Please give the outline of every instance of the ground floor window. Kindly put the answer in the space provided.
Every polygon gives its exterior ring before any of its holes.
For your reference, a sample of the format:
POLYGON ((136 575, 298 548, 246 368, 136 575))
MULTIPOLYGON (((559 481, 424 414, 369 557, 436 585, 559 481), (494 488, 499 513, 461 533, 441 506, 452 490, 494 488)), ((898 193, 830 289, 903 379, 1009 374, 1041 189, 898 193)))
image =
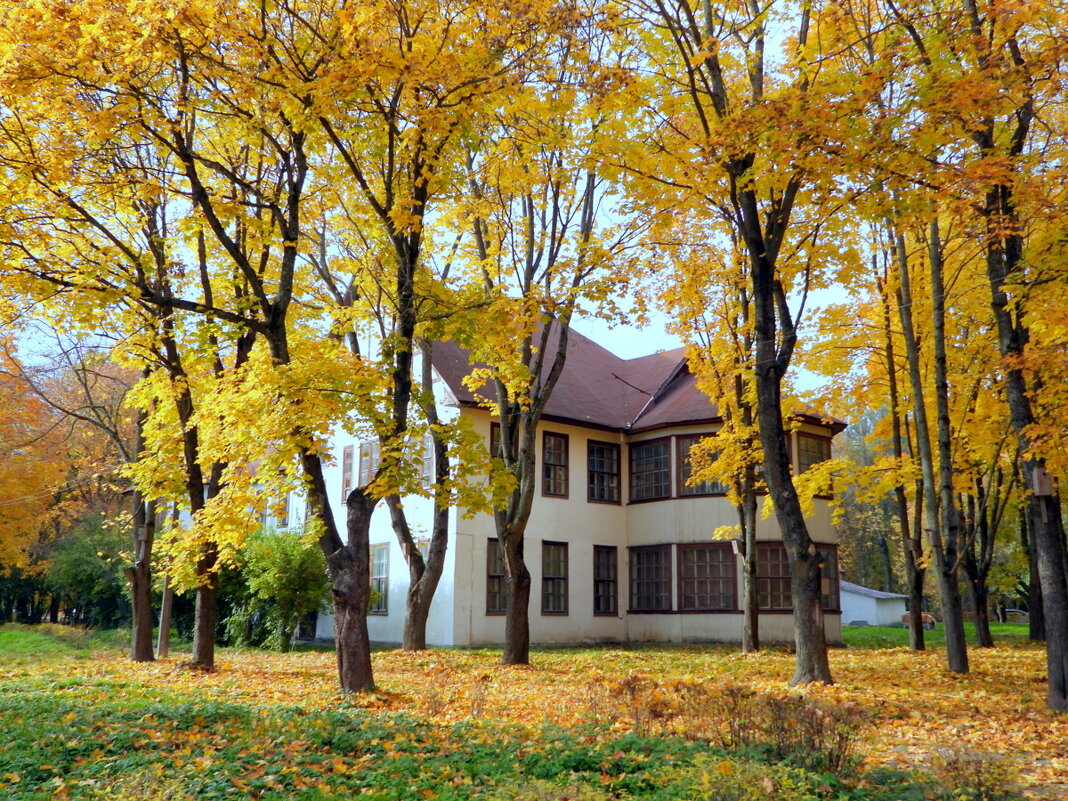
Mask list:
POLYGON ((630 610, 634 612, 671 611, 671 566, 670 561, 671 545, 634 547, 630 549, 630 610))
POLYGON ((568 547, 566 543, 544 541, 542 545, 542 614, 567 614, 568 610, 567 563, 568 547))
MULTIPOLYGON (((761 610, 792 610, 792 590, 791 573, 785 546, 780 543, 759 543, 757 566, 758 605, 761 610)), ((817 545, 821 564, 820 569, 821 605, 823 609, 836 611, 840 610, 840 603, 837 548, 832 545, 817 545)))
POLYGON ((594 595, 594 615, 616 615, 618 591, 617 578, 618 569, 617 550, 616 546, 594 546, 594 573, 593 577, 594 595))
POLYGON ((498 539, 492 538, 487 541, 487 581, 486 614, 491 615, 504 614, 506 610, 505 585, 505 572, 503 552, 498 539))
POLYGON ((679 611, 715 611, 736 609, 736 592, 735 588, 736 562, 733 551, 728 543, 711 543, 707 544, 682 544, 678 546, 679 584, 679 611))
POLYGON ((368 610, 370 614, 388 614, 388 566, 389 544, 381 544, 371 546, 371 588, 372 592, 371 601, 368 610))

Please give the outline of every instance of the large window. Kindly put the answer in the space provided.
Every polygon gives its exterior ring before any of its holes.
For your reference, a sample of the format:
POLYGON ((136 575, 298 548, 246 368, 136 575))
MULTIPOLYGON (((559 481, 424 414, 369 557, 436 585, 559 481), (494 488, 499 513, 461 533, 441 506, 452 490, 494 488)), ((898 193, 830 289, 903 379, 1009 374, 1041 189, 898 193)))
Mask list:
POLYGON ((694 496, 718 494, 724 494, 728 491, 726 486, 718 482, 705 480, 695 484, 690 484, 690 479, 692 475, 691 448, 705 437, 705 435, 688 435, 676 437, 679 470, 678 471, 678 496, 694 496))
POLYGON ((354 446, 350 445, 343 448, 342 463, 342 493, 341 502, 344 504, 353 487, 354 446))
MULTIPOLYGON (((757 567, 758 604, 760 609, 773 610, 785 610, 792 609, 791 573, 785 547, 779 543, 759 543, 757 567)), ((820 559, 821 603, 822 609, 838 611, 840 607, 840 600, 837 549, 832 545, 816 545, 820 559)))
POLYGON ((568 613, 568 547, 566 543, 543 541, 542 546, 542 614, 561 615, 568 613))
POLYGON ((389 545, 385 544, 371 545, 371 582, 372 598, 368 610, 370 614, 388 614, 388 567, 389 545))
POLYGON ((728 543, 712 543, 708 544, 683 544, 678 546, 679 582, 679 611, 713 611, 732 610, 736 608, 735 573, 736 569, 733 551, 728 543))
POLYGON ((547 496, 568 497, 568 436, 563 434, 543 432, 543 478, 542 493, 547 496))
POLYGON ((780 543, 758 543, 757 558, 757 575, 758 607, 762 610, 792 610, 791 574, 785 547, 780 543))
POLYGON ((506 610, 505 583, 505 570, 503 550, 498 539, 492 538, 487 541, 487 584, 486 611, 487 615, 495 615, 504 614, 506 610))
POLYGON ((620 448, 618 444, 607 443, 590 440, 588 444, 588 500, 595 502, 620 503, 620 448))
POLYGON ((617 548, 613 546, 595 546, 594 551, 593 580, 594 596, 594 615, 617 615, 618 582, 617 578, 618 574, 617 548))
POLYGON ((630 501, 637 501, 670 498, 671 471, 670 466, 670 438, 663 438, 644 442, 635 443, 630 446, 630 501))
POLYGON ((658 612, 671 610, 671 568, 670 561, 671 545, 634 547, 630 548, 630 612, 658 612))
POLYGON ((831 459, 831 440, 824 437, 818 437, 802 433, 798 435, 799 451, 800 472, 804 473, 814 465, 831 459))

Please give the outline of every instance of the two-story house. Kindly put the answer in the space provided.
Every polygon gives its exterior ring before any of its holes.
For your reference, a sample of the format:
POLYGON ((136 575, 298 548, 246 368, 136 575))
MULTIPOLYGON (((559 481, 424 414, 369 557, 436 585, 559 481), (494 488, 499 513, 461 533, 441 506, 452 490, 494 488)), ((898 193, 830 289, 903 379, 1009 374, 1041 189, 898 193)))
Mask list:
MULTIPOLYGON (((698 390, 682 349, 626 360, 572 331, 564 370, 547 406, 539 432, 537 496, 526 532, 526 560, 532 576, 530 631, 533 643, 739 641, 741 636, 740 557, 730 541, 712 539, 715 529, 737 523, 736 511, 716 483, 689 484, 689 448, 698 438, 713 434, 722 423, 715 406, 698 390)), ((467 520, 454 508, 446 564, 428 621, 427 642, 438 645, 492 645, 504 641, 504 569, 492 517, 483 513, 467 520)), ((384 643, 400 642, 408 578, 406 562, 392 531, 387 510, 379 506, 371 526, 372 584, 382 595, 368 616, 371 639, 384 643)), ((761 637, 767 641, 792 641, 790 575, 774 515, 757 523, 761 637)), ((489 444, 496 428, 491 415, 462 383, 472 368, 466 351, 449 343, 436 344, 433 362, 443 398, 455 414, 466 415, 489 444)), ((836 542, 828 500, 818 500, 808 528, 825 556, 825 625, 829 641, 841 640, 836 542)), ((795 474, 830 456, 831 438, 845 427, 842 423, 801 414, 799 427, 789 435, 795 474)), ((340 500, 353 485, 366 481, 378 460, 374 443, 336 442, 338 458, 326 477, 330 494, 340 500)), ((414 497, 405 501, 411 522, 430 521, 430 501, 414 497)), ((333 637, 330 615, 322 615, 316 636, 333 637)))

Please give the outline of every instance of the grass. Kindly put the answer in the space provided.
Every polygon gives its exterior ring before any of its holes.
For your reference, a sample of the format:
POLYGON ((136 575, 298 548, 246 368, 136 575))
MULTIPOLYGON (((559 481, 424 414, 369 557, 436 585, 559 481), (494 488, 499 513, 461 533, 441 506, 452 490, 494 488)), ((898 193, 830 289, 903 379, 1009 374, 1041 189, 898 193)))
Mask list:
MULTIPOLYGON (((904 647, 908 646, 908 629, 904 627, 850 626, 843 625, 842 632, 845 643, 848 647, 870 649, 904 647)), ((1029 632, 1027 623, 991 623, 991 632, 996 645, 1021 645, 1027 643, 1029 632)), ((945 635, 943 626, 939 623, 934 630, 925 631, 925 645, 929 648, 943 649, 945 642, 945 635)), ((969 646, 976 647, 975 627, 973 623, 965 622, 965 633, 969 646)))
POLYGON ((941 654, 853 647, 831 651, 836 686, 807 688, 806 697, 823 704, 862 709, 876 724, 862 733, 863 767, 838 777, 806 759, 779 759, 765 747, 724 750, 713 736, 695 740, 669 712, 688 688, 742 685, 755 691, 783 694, 793 658, 782 649, 745 657, 733 649, 708 647, 535 649, 532 668, 502 668, 497 651, 375 652, 378 694, 344 698, 336 693, 334 657, 329 653, 278 654, 220 649, 217 671, 205 674, 182 667, 185 656, 135 666, 101 635, 5 627, 0 630, 0 797, 14 801, 53 799, 184 801, 195 798, 334 799, 342 798, 519 801, 676 801, 904 801, 949 798, 950 785, 925 784, 899 768, 932 769, 947 742, 961 743, 964 756, 944 759, 945 764, 983 767, 988 775, 1008 775, 1022 767, 1036 799, 1062 797, 1068 726, 1042 709, 1042 651, 1025 644, 973 654, 974 674, 963 678, 944 672, 941 654))

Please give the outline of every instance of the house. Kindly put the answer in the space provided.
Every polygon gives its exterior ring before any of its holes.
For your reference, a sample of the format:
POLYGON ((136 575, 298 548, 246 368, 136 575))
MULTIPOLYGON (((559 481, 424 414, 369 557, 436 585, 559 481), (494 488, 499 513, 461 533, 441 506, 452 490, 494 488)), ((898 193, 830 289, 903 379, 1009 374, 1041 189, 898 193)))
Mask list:
MULTIPOLYGON (((740 641, 740 559, 729 541, 713 540, 712 531, 738 522, 722 486, 709 482, 690 486, 689 447, 700 438, 715 433, 722 423, 715 406, 699 391, 682 349, 627 360, 572 330, 566 366, 547 406, 538 433, 538 485, 526 536, 526 558, 531 575, 530 632, 532 643, 740 641)), ((428 643, 446 646, 499 645, 504 637, 504 568, 492 518, 484 513, 468 519, 453 508, 445 568, 428 621, 428 643)), ((382 594, 368 616, 371 640, 391 644, 401 640, 408 576, 404 557, 392 531, 387 510, 379 506, 371 526, 372 586, 382 594)), ((768 641, 791 641, 793 636, 789 567, 773 515, 758 522, 761 637, 768 641)), ((464 415, 489 444, 495 432, 492 417, 462 382, 471 370, 467 351, 451 343, 437 343, 432 354, 439 395, 454 415, 464 415)), ((840 641, 837 546, 828 500, 817 500, 808 526, 824 557, 825 625, 829 641, 840 641)), ((338 459, 327 475, 328 492, 337 499, 369 478, 377 461, 376 444, 338 440, 338 459)), ((845 424, 801 414, 789 437, 795 472, 830 457, 831 439, 845 424)), ((404 502, 412 522, 430 521, 430 500, 412 497, 404 502)), ((316 636, 332 637, 331 617, 321 615, 316 636)))
POLYGON ((882 626, 899 625, 906 613, 907 595, 876 590, 840 579, 841 619, 846 625, 869 625, 882 626))

